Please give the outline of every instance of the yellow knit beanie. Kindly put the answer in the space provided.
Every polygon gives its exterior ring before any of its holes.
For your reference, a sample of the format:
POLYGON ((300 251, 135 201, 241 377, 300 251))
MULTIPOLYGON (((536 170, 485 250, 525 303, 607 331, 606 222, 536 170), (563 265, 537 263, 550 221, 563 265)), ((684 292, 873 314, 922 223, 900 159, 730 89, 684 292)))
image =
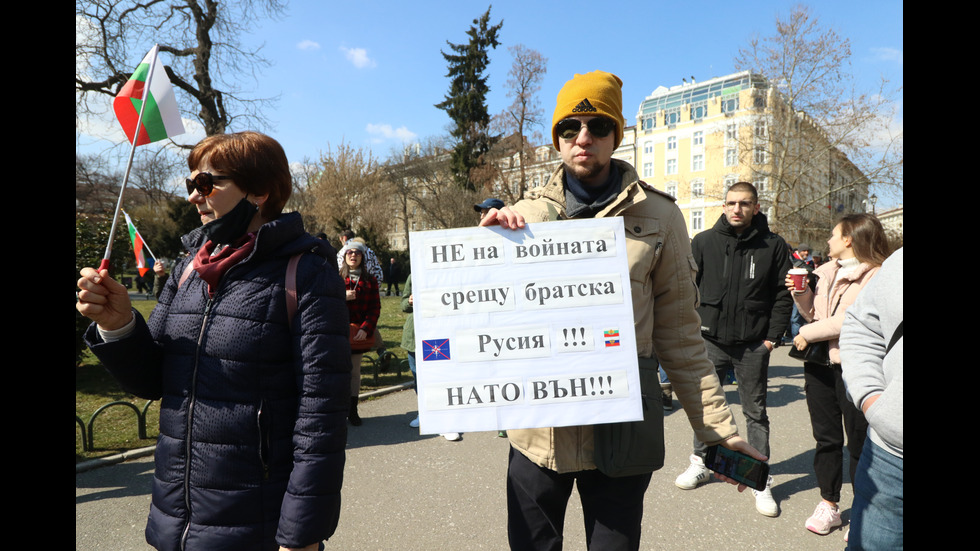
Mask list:
POLYGON ((622 80, 613 74, 597 70, 583 75, 577 74, 563 86, 558 95, 552 123, 553 144, 556 149, 560 149, 556 127, 557 123, 570 116, 607 116, 616 122, 615 148, 622 142, 625 120, 622 114, 622 80))

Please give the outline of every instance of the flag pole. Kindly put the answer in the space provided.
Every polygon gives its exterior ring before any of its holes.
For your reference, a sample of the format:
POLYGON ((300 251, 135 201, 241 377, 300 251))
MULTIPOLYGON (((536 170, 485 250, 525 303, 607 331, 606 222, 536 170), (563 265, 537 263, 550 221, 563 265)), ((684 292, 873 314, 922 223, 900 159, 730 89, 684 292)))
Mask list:
POLYGON ((118 220, 118 214, 121 210, 125 191, 130 173, 141 126, 143 116, 146 105, 146 98, 149 93, 151 81, 156 63, 156 59, 158 54, 158 46, 156 43, 153 48, 153 52, 146 80, 144 86, 141 102, 140 110, 133 135, 131 148, 120 192, 113 215, 112 223, 104 256, 100 265, 99 271, 108 270, 114 236, 117 228, 118 220))
MULTIPOLYGON (((139 237, 147 251, 154 260, 155 261, 157 260, 151 249, 150 249, 146 240, 142 238, 142 236, 134 223, 133 228, 135 233, 139 237)), ((120 210, 125 214, 125 210, 121 209, 120 210)))

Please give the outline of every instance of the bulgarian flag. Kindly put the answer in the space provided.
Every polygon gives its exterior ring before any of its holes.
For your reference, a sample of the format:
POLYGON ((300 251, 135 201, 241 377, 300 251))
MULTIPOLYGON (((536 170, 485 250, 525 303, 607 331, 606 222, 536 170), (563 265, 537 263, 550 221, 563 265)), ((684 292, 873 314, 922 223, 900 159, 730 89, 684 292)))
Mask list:
POLYGON ((144 249, 149 250, 128 214, 123 211, 129 231, 131 241, 133 244, 139 276, 142 277, 149 271, 146 260, 144 249))
POLYGON ((116 116, 131 143, 135 145, 142 145, 185 133, 173 89, 163 66, 158 57, 159 45, 154 45, 116 96, 113 105, 116 116), (134 144, 134 135, 138 136, 134 144), (140 109, 145 101, 145 108, 140 109))

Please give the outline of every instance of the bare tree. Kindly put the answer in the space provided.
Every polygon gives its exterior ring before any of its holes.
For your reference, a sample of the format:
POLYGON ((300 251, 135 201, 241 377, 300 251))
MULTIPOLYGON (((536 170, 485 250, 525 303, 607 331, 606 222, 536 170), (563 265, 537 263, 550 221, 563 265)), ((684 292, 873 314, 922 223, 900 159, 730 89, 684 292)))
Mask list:
POLYGON ((83 212, 93 214, 111 213, 115 207, 118 190, 118 183, 123 176, 108 166, 103 158, 95 155, 84 155, 80 156, 76 154, 76 212, 83 212))
POLYGON ((448 138, 429 138, 422 143, 414 145, 392 155, 383 170, 385 194, 388 198, 389 216, 394 216, 407 241, 410 230, 443 229, 470 226, 476 223, 473 205, 480 201, 479 192, 465 189, 455 184, 455 175, 451 165, 452 147, 448 145, 448 138))
POLYGON ((316 174, 310 182, 306 192, 309 211, 326 233, 337 232, 347 228, 353 229, 359 234, 368 231, 378 234, 385 234, 390 226, 384 192, 379 183, 380 177, 379 164, 371 153, 342 142, 336 149, 327 148, 314 168, 316 174))
POLYGON ((740 133, 739 150, 741 162, 752 165, 755 178, 768 182, 767 196, 771 202, 770 221, 775 230, 788 233, 823 234, 833 227, 833 220, 842 213, 860 209, 870 186, 901 189, 903 182, 903 134, 889 132, 896 104, 894 97, 897 92, 884 80, 872 91, 858 91, 850 66, 851 50, 850 41, 833 30, 824 28, 806 6, 796 5, 786 18, 776 16, 776 34, 763 38, 752 38, 735 59, 736 68, 764 76, 771 88, 768 94, 754 98, 760 113, 752 128, 740 133))
POLYGON ((222 134, 239 119, 248 123, 244 126, 260 128, 267 126, 260 109, 272 99, 249 98, 241 86, 244 75, 255 77, 257 69, 269 63, 259 55, 261 48, 250 51, 243 48, 240 40, 261 18, 281 16, 285 8, 285 0, 241 0, 233 3, 210 0, 76 0, 76 119, 102 111, 95 98, 115 95, 153 43, 159 43, 167 74, 178 95, 191 99, 178 104, 196 106, 196 112, 185 107, 186 116, 200 121, 207 135, 222 134))
POLYGON ((292 193, 285 207, 286 210, 300 212, 304 218, 304 224, 308 232, 315 234, 321 231, 325 232, 329 229, 327 225, 320 222, 313 213, 314 195, 311 190, 320 173, 320 164, 305 156, 302 161, 289 164, 292 177, 292 193))
POLYGON ((519 143, 509 145, 518 148, 519 178, 516 193, 510 198, 512 203, 523 198, 527 187, 526 161, 533 151, 533 143, 538 143, 542 140, 541 133, 535 129, 544 128, 546 114, 537 97, 543 79, 547 71, 547 59, 537 51, 519 44, 508 48, 513 60, 506 85, 508 90, 507 96, 513 100, 510 106, 493 118, 494 133, 505 136, 520 136, 519 143))

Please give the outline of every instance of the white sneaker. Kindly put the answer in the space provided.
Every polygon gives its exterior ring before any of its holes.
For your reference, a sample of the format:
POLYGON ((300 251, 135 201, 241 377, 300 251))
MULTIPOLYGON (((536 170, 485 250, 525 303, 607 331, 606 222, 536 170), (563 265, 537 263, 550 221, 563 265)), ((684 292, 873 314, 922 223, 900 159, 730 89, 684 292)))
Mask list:
POLYGON ((410 427, 414 428, 418 428, 419 426, 419 418, 418 416, 412 420, 409 424, 410 427))
POLYGON ((461 440, 462 437, 460 433, 446 433, 442 435, 446 440, 451 441, 457 441, 461 440))
POLYGON ((675 479, 675 485, 680 488, 685 490, 694 489, 700 485, 709 481, 710 477, 710 471, 704 464, 702 459, 694 453, 690 457, 691 464, 684 472, 675 479))
POLYGON ((772 476, 769 476, 765 489, 761 491, 752 490, 755 499, 757 512, 769 517, 776 517, 779 513, 778 505, 774 499, 771 492, 771 487, 773 480, 772 476))

